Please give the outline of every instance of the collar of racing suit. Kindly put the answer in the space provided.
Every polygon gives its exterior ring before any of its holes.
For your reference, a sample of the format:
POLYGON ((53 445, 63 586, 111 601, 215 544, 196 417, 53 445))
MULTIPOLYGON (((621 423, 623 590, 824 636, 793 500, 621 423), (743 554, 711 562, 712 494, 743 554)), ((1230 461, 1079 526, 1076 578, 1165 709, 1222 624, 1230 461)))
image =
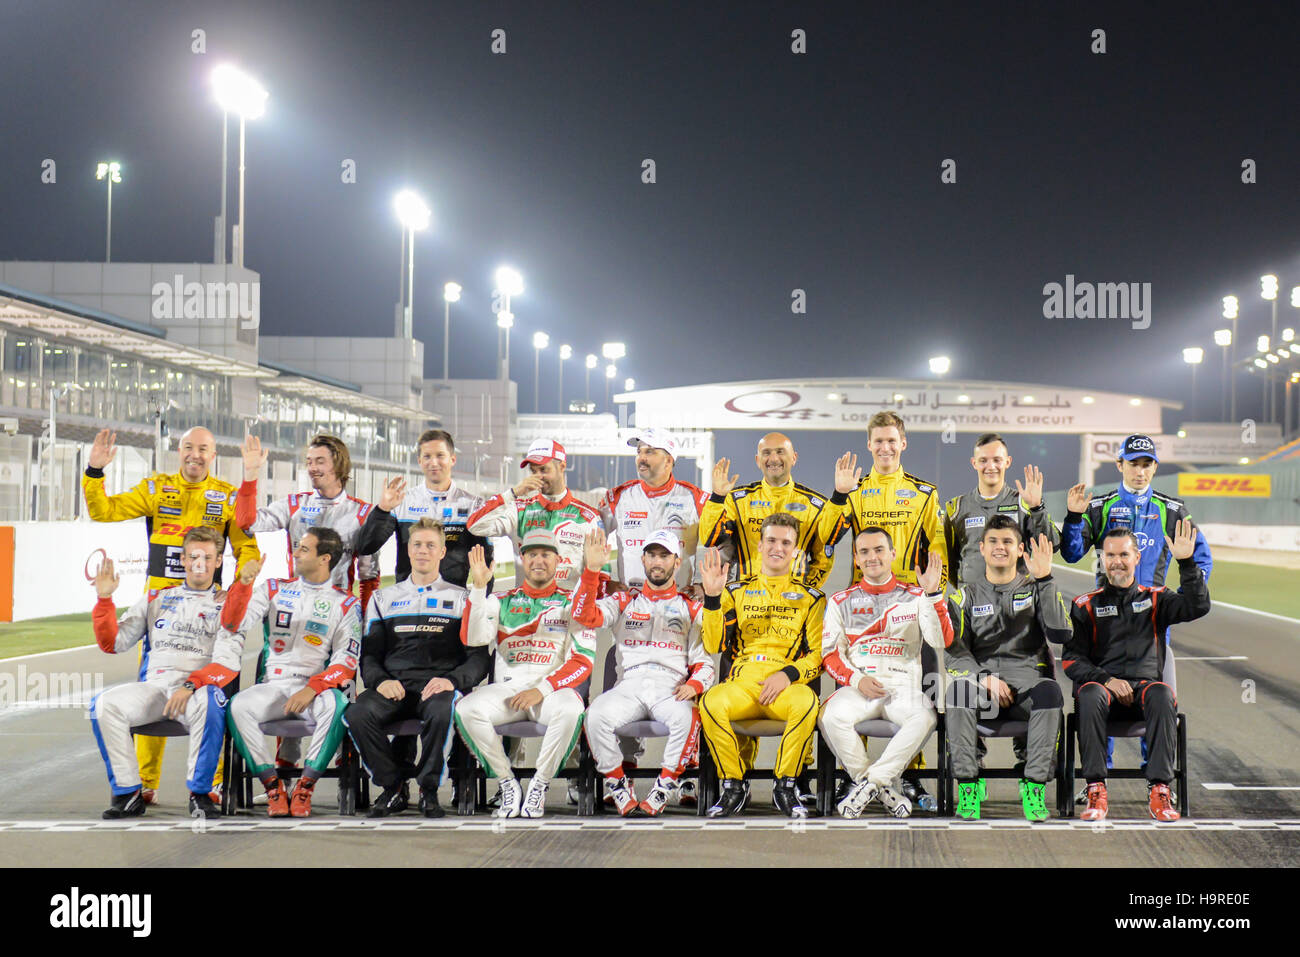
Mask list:
POLYGON ((1127 598, 1136 595, 1141 587, 1138 583, 1135 572, 1134 582, 1126 588, 1120 588, 1113 585, 1108 580, 1102 589, 1103 594, 1123 598, 1127 598))
POLYGON ((675 581, 670 580, 669 584, 661 588, 655 588, 649 585, 648 581, 638 589, 643 596, 652 601, 665 600, 673 598, 677 596, 678 592, 675 581))
POLYGON ((549 511, 558 510, 568 505, 572 500, 571 492, 566 488, 564 495, 557 500, 553 500, 544 494, 539 493, 533 500, 539 504, 545 509, 549 511))
POLYGON ((323 582, 312 582, 299 575, 296 580, 300 582, 305 588, 316 590, 333 587, 332 577, 329 573, 323 582))
POLYGON ((520 588, 529 598, 540 598, 547 597, 555 593, 560 588, 553 578, 548 585, 540 589, 536 589, 531 586, 525 581, 521 583, 520 588))
POLYGON ((869 487, 873 487, 882 483, 891 483, 896 482, 902 478, 904 474, 900 461, 899 466, 893 472, 886 474, 878 472, 874 465, 862 482, 869 487))
POLYGON ((859 581, 858 587, 868 594, 884 594, 894 590, 900 586, 895 576, 891 575, 888 581, 879 585, 873 585, 867 582, 865 578, 859 581))
POLYGON ((1144 490, 1138 491, 1131 489, 1125 482, 1121 482, 1121 489, 1122 493, 1140 500, 1151 495, 1152 488, 1149 484, 1144 490))
POLYGON ((676 482, 674 476, 670 474, 669 478, 663 485, 656 487, 651 486, 643 480, 638 480, 642 490, 647 497, 653 498, 663 496, 672 490, 675 486, 676 482))
POLYGON ((445 490, 434 489, 428 485, 428 481, 426 477, 424 484, 424 487, 430 494, 444 496, 448 495, 456 488, 454 481, 451 482, 445 490))

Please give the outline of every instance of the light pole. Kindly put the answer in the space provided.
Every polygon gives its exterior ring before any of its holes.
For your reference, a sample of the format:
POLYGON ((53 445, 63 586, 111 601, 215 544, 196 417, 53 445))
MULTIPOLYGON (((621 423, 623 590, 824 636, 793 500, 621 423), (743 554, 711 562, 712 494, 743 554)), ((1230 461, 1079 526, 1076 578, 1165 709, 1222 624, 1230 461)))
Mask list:
POLYGON ((457 282, 447 282, 444 287, 444 303, 445 307, 444 318, 444 351, 443 380, 449 380, 449 318, 450 304, 461 299, 462 288, 457 282))
POLYGON ((106 263, 111 263, 111 207, 112 189, 113 183, 121 183, 120 171, 121 165, 117 162, 101 163, 97 164, 96 175, 96 180, 107 180, 107 215, 106 238, 106 263))
POLYGON ((538 331, 533 334, 532 343, 535 352, 534 375, 534 413, 540 413, 540 352, 549 346, 549 337, 547 333, 538 331))
MULTIPOLYGON (((217 101, 225 113, 236 112, 240 117, 239 136, 239 208, 237 230, 237 240, 234 245, 234 265, 240 267, 244 266, 245 232, 244 216, 245 204, 245 125, 247 119, 254 119, 263 115, 268 94, 256 80, 231 65, 222 64, 213 71, 212 81, 217 101)), ((224 253, 225 205, 225 134, 223 129, 223 200, 222 223, 223 234, 222 245, 224 253)))
POLYGON ((610 384, 617 374, 617 369, 615 365, 611 363, 605 367, 605 407, 607 412, 611 411, 610 406, 610 384))
POLYGON ((572 357, 572 347, 567 344, 562 344, 559 349, 558 354, 559 358, 558 367, 557 385, 558 399, 558 407, 560 412, 564 413, 566 408, 563 397, 563 374, 564 362, 572 357))
POLYGON ((504 355, 500 349, 501 334, 499 332, 499 359, 501 363, 500 377, 504 382, 509 380, 509 331, 515 321, 511 309, 511 298, 524 292, 523 278, 517 270, 504 265, 497 268, 494 275, 497 293, 504 299, 498 312, 497 321, 499 329, 504 330, 504 355))
POLYGON ((1236 396, 1235 392, 1236 368, 1235 355, 1237 338, 1238 300, 1236 296, 1230 295, 1223 297, 1223 317, 1230 320, 1232 324, 1228 345, 1231 347, 1229 401, 1230 406, 1229 421, 1237 421, 1236 396))
MULTIPOLYGON (((1278 276, 1271 274, 1260 277, 1261 289, 1261 296, 1271 304, 1271 318, 1270 341, 1276 342, 1278 333, 1277 324, 1277 303, 1279 287, 1278 276)), ((1267 414, 1270 422, 1277 421, 1275 391, 1272 385, 1272 375, 1271 370, 1267 376, 1267 414)))
POLYGON ((415 232, 428 227, 431 214, 429 208, 419 196, 411 190, 405 188, 394 196, 394 210, 404 230, 404 250, 406 254, 406 296, 399 327, 395 330, 397 338, 409 339, 413 337, 413 290, 414 246, 415 232))
POLYGON ((1231 329, 1219 329, 1214 332, 1214 343, 1223 348, 1223 366, 1221 390, 1221 416, 1227 422, 1227 392, 1229 357, 1228 359, 1228 350, 1233 338, 1231 329))
POLYGON ((1191 397, 1191 418, 1195 422, 1196 414, 1196 374, 1197 368, 1204 358, 1204 350, 1200 347, 1189 347, 1182 350, 1183 361, 1191 366, 1192 374, 1191 397))
POLYGON ((585 377, 585 399, 589 404, 590 400, 590 387, 589 382, 591 370, 597 367, 598 363, 598 357, 594 354, 587 354, 585 358, 585 366, 586 370, 585 377))

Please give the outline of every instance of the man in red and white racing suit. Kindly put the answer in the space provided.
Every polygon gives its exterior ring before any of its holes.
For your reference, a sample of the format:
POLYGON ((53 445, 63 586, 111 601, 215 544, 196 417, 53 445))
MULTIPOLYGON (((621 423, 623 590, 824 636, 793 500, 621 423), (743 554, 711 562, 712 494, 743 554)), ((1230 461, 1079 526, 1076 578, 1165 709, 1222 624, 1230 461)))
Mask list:
POLYGON ((673 579, 681 564, 681 542, 672 530, 662 529, 650 536, 640 551, 646 579, 643 587, 599 599, 600 571, 609 560, 609 548, 603 531, 592 531, 585 544, 586 567, 573 601, 573 621, 590 628, 608 627, 612 631, 620 680, 594 700, 587 710, 587 736, 598 770, 608 782, 607 790, 622 816, 639 809, 652 816, 658 815, 678 788, 678 778, 696 755, 700 724, 694 700, 712 685, 715 677, 713 662, 705 650, 700 632, 703 605, 680 594, 673 579), (631 781, 624 775, 623 756, 616 729, 630 722, 652 718, 670 728, 660 773, 646 800, 638 805, 631 781))
POLYGON ((823 631, 823 666, 840 687, 823 702, 818 722, 821 733, 850 776, 853 786, 837 807, 843 817, 856 819, 869 801, 879 798, 887 810, 899 818, 909 816, 913 807, 896 779, 925 743, 937 724, 934 711, 922 688, 921 645, 923 640, 940 651, 954 639, 941 584, 942 557, 931 551, 925 570, 918 570, 918 586, 901 584, 891 572, 895 551, 889 534, 879 526, 866 526, 854 538, 854 561, 863 576, 859 583, 832 596, 826 607, 823 631), (884 718, 900 727, 874 765, 870 763, 865 745, 854 728, 860 721, 884 718))

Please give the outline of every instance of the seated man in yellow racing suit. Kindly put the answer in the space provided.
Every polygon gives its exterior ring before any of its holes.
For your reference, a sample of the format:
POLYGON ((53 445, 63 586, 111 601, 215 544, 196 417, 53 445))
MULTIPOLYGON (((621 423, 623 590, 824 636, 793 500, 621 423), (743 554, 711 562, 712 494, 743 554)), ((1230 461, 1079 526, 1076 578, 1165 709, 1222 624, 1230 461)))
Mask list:
POLYGON ((785 722, 775 762, 774 805, 790 818, 808 816, 795 791, 795 779, 816 724, 819 697, 809 685, 821 672, 821 638, 825 600, 823 593, 800 582, 790 574, 799 528, 798 519, 786 513, 773 513, 763 522, 760 541, 761 571, 754 577, 726 584, 728 568, 714 549, 707 550, 701 560, 701 579, 705 594, 702 635, 706 651, 716 653, 725 645, 734 660, 726 679, 707 691, 700 703, 701 725, 722 779, 719 801, 709 812, 710 817, 730 816, 740 810, 745 800, 740 744, 731 721, 771 717, 785 722))

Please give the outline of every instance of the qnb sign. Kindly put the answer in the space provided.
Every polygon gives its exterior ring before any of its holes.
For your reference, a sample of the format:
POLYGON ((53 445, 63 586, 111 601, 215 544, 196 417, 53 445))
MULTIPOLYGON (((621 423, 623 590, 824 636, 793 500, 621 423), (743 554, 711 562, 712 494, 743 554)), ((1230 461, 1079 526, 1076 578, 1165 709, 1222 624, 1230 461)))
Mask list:
POLYGON ((1271 496, 1271 474, 1222 474, 1208 475, 1193 473, 1179 473, 1178 492, 1179 497, 1196 496, 1267 498, 1271 496))

